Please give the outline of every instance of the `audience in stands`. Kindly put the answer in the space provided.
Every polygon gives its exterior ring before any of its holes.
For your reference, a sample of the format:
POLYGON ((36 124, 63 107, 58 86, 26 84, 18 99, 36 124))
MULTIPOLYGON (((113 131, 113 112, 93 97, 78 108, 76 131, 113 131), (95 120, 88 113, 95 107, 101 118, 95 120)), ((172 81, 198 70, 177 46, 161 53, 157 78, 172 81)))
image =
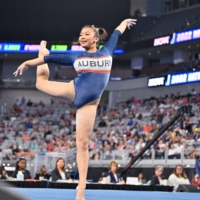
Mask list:
POLYGON ((158 165, 155 169, 155 175, 151 178, 151 182, 150 185, 160 185, 162 180, 163 180, 163 175, 162 177, 163 171, 163 167, 159 166, 158 165))
POLYGON ((184 169, 182 165, 177 165, 174 170, 172 174, 170 175, 168 181, 169 179, 169 184, 172 186, 174 186, 174 191, 176 191, 176 190, 180 184, 190 184, 190 183, 184 169))
POLYGON ((42 165, 40 169, 38 174, 37 172, 34 179, 39 180, 47 179, 47 181, 50 177, 51 176, 47 173, 46 166, 43 165, 43 167, 42 165))
POLYGON ((195 174, 193 180, 191 180, 190 184, 194 185, 198 185, 196 186, 200 187, 200 178, 199 174, 195 174))
POLYGON ((15 170, 12 175, 12 178, 17 178, 17 175, 19 171, 23 173, 22 174, 24 175, 24 180, 29 179, 31 179, 31 175, 29 171, 30 170, 26 170, 26 166, 27 162, 25 158, 21 157, 16 163, 16 167, 15 170))
MULTIPOLYGON (((94 133, 90 145, 90 159, 114 159, 113 152, 119 151, 118 159, 123 159, 125 154, 119 152, 126 152, 127 156, 132 157, 136 156, 141 149, 149 142, 162 126, 170 120, 176 112, 180 105, 184 104, 191 100, 193 103, 194 114, 186 118, 186 130, 182 129, 179 124, 167 130, 164 135, 160 137, 154 145, 155 155, 155 159, 164 159, 165 155, 173 159, 179 159, 182 151, 184 151, 184 158, 191 159, 199 158, 200 152, 200 126, 199 122, 200 116, 200 111, 199 106, 200 100, 200 96, 196 91, 192 91, 192 95, 182 96, 178 93, 164 96, 166 97, 144 99, 140 100, 135 98, 130 99, 125 102, 118 103, 109 109, 104 105, 99 107, 94 128, 94 133)), ((46 152, 69 152, 76 147, 75 136, 75 109, 62 102, 54 102, 50 105, 45 105, 42 101, 38 103, 34 102, 30 99, 27 101, 23 96, 22 100, 17 100, 14 106, 18 106, 22 110, 21 114, 14 109, 11 110, 0 123, 0 141, 3 157, 8 160, 17 159, 22 156, 26 156, 27 160, 32 159, 37 154, 41 156, 46 154, 46 152)), ((153 154, 151 149, 145 153, 144 158, 150 159, 153 154)))
POLYGON ((122 179, 119 173, 117 173, 117 171, 119 167, 118 168, 118 163, 115 161, 111 161, 110 165, 109 166, 109 170, 106 174, 105 172, 105 177, 109 177, 110 179, 110 183, 112 183, 125 184, 124 180, 122 179))
POLYGON ((52 171, 51 176, 52 177, 52 181, 63 180, 71 179, 69 175, 66 173, 65 168, 65 160, 63 158, 59 158, 56 163, 55 169, 52 171))

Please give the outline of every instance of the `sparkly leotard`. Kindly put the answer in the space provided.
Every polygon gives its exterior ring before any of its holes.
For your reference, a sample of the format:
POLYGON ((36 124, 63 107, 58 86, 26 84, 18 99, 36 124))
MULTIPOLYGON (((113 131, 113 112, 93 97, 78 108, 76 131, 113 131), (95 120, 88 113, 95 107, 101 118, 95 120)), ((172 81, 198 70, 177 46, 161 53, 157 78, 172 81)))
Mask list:
POLYGON ((112 65, 112 56, 117 44, 119 36, 121 35, 121 32, 116 29, 110 37, 108 41, 103 47, 102 49, 94 53, 89 53, 85 52, 81 53, 63 54, 44 56, 45 63, 54 62, 52 63, 57 63, 62 65, 66 65, 73 64, 74 67, 78 75, 74 80, 75 90, 76 90, 76 94, 74 102, 74 107, 79 108, 88 103, 92 101, 100 98, 109 80, 110 73, 112 65))

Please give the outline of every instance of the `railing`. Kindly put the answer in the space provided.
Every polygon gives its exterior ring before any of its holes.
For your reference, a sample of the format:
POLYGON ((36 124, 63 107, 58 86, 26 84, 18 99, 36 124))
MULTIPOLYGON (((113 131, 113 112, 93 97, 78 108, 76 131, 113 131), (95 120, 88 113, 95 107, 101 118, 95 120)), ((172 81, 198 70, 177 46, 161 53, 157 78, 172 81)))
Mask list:
MULTIPOLYGON (((140 161, 136 162, 134 166, 137 167, 154 167, 158 165, 160 165, 166 167, 174 167, 178 164, 189 167, 194 167, 195 165, 195 159, 186 159, 184 155, 184 150, 180 153, 180 157, 178 154, 177 157, 178 158, 168 158, 168 151, 166 150, 163 154, 163 158, 159 159, 156 155, 156 151, 154 150, 151 151, 151 156, 147 158, 147 156, 141 159, 140 161)), ((92 167, 108 167, 111 161, 111 160, 115 160, 119 163, 120 167, 125 167, 129 162, 131 158, 130 156, 129 158, 130 151, 126 150, 123 150, 119 151, 112 151, 109 156, 107 154, 106 156, 102 153, 99 160, 94 160, 90 159, 89 166, 92 167)), ((198 151, 197 149, 196 152, 198 151)))
POLYGON ((43 165, 45 165, 46 166, 48 171, 50 171, 54 169, 56 164, 56 160, 57 162, 58 158, 62 158, 66 161, 65 162, 67 165, 68 170, 71 170, 74 166, 75 168, 76 162, 76 153, 77 149, 75 148, 65 153, 50 152, 43 156, 36 155, 35 157, 34 164, 34 172, 35 172, 43 165))

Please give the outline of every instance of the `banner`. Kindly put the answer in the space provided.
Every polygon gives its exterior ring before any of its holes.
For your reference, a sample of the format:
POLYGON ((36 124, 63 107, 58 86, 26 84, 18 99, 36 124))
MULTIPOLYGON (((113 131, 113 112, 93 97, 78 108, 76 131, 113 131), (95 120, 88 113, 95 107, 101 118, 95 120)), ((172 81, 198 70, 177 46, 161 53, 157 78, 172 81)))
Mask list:
POLYGON ((198 160, 196 160, 195 168, 195 172, 196 174, 200 174, 200 159, 198 160))

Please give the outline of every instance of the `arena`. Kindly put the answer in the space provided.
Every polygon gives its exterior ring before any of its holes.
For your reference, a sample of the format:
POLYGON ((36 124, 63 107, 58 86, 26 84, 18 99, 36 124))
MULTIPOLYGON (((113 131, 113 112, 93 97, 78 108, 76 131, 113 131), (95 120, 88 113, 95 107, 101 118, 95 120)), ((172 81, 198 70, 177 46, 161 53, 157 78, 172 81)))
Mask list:
POLYGON ((29 200, 56 199, 96 200, 111 199, 121 200, 136 199, 152 200, 161 199, 186 199, 199 200, 200 186, 200 54, 200 0, 104 0, 86 1, 58 0, 28 1, 0 0, 0 124, 0 200, 21 199, 29 200))

